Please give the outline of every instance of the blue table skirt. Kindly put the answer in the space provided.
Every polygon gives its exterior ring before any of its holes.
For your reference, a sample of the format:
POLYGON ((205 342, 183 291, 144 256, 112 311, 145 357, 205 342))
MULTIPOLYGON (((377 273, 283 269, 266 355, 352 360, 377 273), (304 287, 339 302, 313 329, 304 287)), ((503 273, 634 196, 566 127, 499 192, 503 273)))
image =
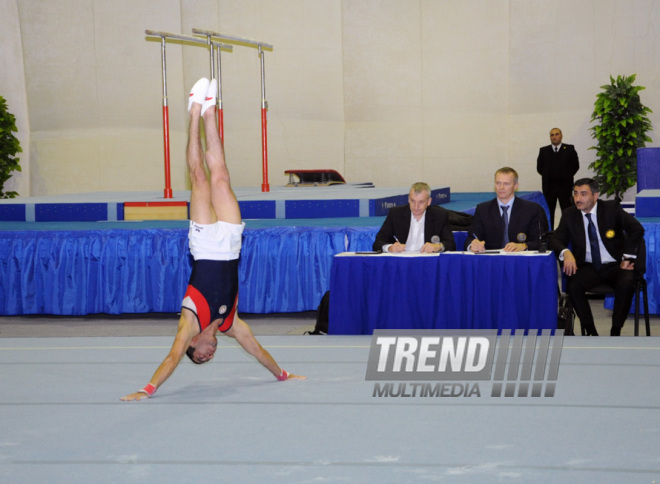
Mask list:
POLYGON ((514 255, 470 255, 455 253, 448 253, 436 256, 403 257, 381 256, 338 256, 333 259, 330 295, 329 334, 372 334, 374 329, 398 329, 477 328, 500 329, 557 328, 557 265, 554 255, 536 256, 514 255))

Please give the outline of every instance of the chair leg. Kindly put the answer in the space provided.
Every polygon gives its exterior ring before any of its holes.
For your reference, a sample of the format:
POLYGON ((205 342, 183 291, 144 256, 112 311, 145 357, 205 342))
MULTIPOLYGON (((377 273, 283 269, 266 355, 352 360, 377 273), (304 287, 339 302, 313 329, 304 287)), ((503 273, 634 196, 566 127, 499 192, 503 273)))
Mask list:
POLYGON ((650 329, 650 319, 648 305, 647 287, 642 287, 643 298, 644 310, 644 314, 646 329, 646 336, 651 336, 650 329))
POLYGON ((635 305, 634 316, 634 336, 639 336, 639 304, 640 292, 640 288, 637 284, 635 287, 635 302, 634 307, 635 305))

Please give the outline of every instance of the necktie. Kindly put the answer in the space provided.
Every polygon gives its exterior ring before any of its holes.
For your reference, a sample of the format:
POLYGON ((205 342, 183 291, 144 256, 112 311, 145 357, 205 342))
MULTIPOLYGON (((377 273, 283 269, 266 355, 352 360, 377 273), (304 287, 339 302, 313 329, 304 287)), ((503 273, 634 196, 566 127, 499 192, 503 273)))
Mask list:
POLYGON ((588 233, 591 252, 592 263, 596 270, 599 270, 601 266, 601 257, 599 245, 597 232, 594 224, 591 218, 592 213, 588 213, 586 216, 588 220, 588 233))
POLYGON ((558 147, 555 147, 554 149, 555 153, 558 153, 558 147))
POLYGON ((509 243, 508 230, 509 225, 508 210, 509 206, 502 206, 502 217, 504 228, 503 236, 502 247, 507 246, 505 245, 509 243))

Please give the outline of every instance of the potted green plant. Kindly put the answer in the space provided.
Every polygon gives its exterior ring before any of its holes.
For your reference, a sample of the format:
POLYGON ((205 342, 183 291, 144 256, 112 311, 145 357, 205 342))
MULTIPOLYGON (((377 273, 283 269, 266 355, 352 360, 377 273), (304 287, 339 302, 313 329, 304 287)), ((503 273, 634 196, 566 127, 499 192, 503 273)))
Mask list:
POLYGON ((9 179, 13 171, 21 171, 19 160, 15 155, 22 151, 19 141, 12 133, 17 131, 14 115, 7 111, 7 101, 0 95, 0 199, 15 198, 19 194, 15 191, 3 192, 5 182, 9 179))
POLYGON ((598 93, 591 121, 599 123, 590 128, 592 138, 596 139, 597 145, 588 149, 597 150, 597 159, 588 166, 596 173, 595 179, 600 185, 601 193, 621 200, 626 190, 635 185, 637 178, 637 148, 643 147, 652 140, 646 133, 653 128, 647 114, 653 111, 641 103, 639 92, 646 88, 641 86, 632 86, 637 75, 619 76, 615 79, 610 75, 610 84, 601 86, 604 92, 598 93))

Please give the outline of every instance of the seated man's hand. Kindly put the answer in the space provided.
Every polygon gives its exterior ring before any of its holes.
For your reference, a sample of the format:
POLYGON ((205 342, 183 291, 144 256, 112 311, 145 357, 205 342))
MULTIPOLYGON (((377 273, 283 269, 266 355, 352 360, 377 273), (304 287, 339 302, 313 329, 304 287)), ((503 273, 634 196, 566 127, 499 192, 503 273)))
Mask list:
POLYGON ((506 252, 514 252, 523 251, 526 249, 526 245, 523 243, 520 243, 510 242, 502 249, 506 252))
POLYGON ((620 268, 624 270, 634 270, 634 261, 626 260, 622 260, 620 264, 620 268))
POLYGON ((563 261, 563 266, 562 270, 567 276, 571 276, 575 274, 577 270, 577 266, 575 258, 570 250, 566 250, 563 255, 564 260, 563 261))
POLYGON ((443 244, 441 243, 433 244, 435 243, 426 242, 423 246, 420 251, 422 253, 429 253, 442 252, 444 248, 443 244))
POLYGON ((470 251, 477 253, 486 251, 485 250, 485 241, 481 241, 477 239, 474 239, 471 243, 469 247, 470 251))
POLYGON ((401 243, 397 241, 388 248, 389 252, 397 252, 397 253, 405 251, 405 244, 401 244, 401 243))

